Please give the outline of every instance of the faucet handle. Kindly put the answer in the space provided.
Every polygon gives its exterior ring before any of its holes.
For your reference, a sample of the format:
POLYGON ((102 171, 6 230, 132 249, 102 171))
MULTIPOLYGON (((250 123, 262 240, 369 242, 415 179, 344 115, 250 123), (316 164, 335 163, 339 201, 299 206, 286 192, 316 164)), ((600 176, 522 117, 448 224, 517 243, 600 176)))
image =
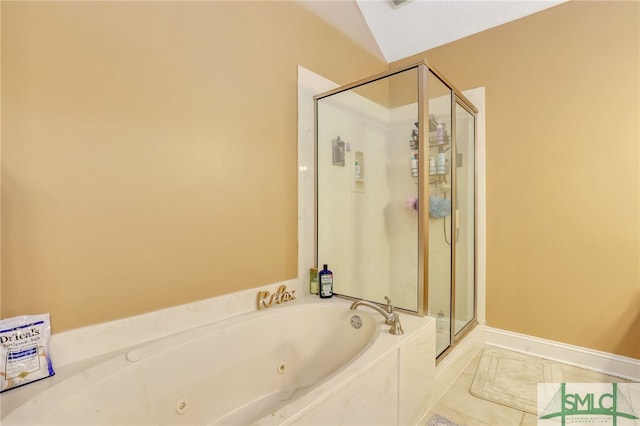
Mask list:
POLYGON ((391 300, 388 296, 384 296, 385 301, 386 299, 387 305, 387 311, 388 313, 392 313, 393 311, 393 306, 391 304, 391 300))
POLYGON ((389 332, 395 335, 400 335, 404 333, 400 320, 398 313, 394 312, 392 307, 391 300, 388 296, 384 296, 387 303, 387 313, 389 314, 389 318, 385 322, 386 324, 391 326, 389 332))

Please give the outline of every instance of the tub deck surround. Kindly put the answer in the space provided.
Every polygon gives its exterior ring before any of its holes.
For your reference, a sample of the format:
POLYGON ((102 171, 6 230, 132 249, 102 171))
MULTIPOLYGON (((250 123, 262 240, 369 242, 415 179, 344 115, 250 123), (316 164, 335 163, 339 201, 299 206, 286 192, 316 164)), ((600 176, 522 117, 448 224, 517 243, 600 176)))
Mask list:
MULTIPOLYGON (((263 291, 277 292, 279 287, 284 286, 291 289, 298 289, 298 279, 294 279, 272 284, 173 307, 135 316, 53 334, 50 339, 50 350, 55 371, 61 367, 145 342, 150 341, 196 327, 256 310, 256 292, 263 291)), ((55 330, 55 318, 51 318, 52 324, 55 330)), ((303 292, 297 291, 297 296, 303 292)))
MULTIPOLYGON (((138 425, 189 424, 289 424, 293 423, 370 424, 407 424, 418 421, 432 403, 435 368, 435 323, 433 319, 402 315, 405 334, 401 336, 390 335, 382 317, 374 313, 358 312, 363 324, 359 329, 352 328, 350 320, 354 314, 348 301, 338 299, 322 300, 316 297, 301 295, 294 301, 257 312, 255 304, 256 291, 247 296, 253 312, 199 326, 194 326, 154 340, 116 349, 109 353, 61 366, 54 377, 3 393, 1 397, 3 425, 66 424, 138 425)), ((185 308, 173 318, 182 324, 189 321, 176 318, 191 315, 185 308)))

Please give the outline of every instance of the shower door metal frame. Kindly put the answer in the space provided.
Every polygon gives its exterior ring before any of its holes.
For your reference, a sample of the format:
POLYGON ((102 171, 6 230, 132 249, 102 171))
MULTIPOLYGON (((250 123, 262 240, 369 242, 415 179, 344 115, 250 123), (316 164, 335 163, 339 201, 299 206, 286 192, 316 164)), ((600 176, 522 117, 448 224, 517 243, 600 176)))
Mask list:
MULTIPOLYGON (((425 285, 427 281, 425 278, 427 271, 425 260, 428 254, 426 247, 428 224, 428 212, 425 217, 421 199, 428 199, 428 172, 426 176, 427 184, 423 186, 425 165, 424 152, 424 144, 428 142, 428 129, 425 136, 423 128, 425 113, 428 121, 428 106, 425 106, 424 96, 426 92, 426 80, 429 69, 427 62, 422 60, 383 72, 371 76, 333 89, 314 96, 314 154, 315 158, 314 177, 315 204, 314 213, 314 259, 318 259, 317 247, 318 237, 318 231, 317 227, 318 221, 318 211, 317 207, 318 201, 318 122, 318 110, 317 101, 335 94, 349 90, 413 69, 417 69, 418 79, 418 119, 420 124, 418 130, 418 174, 418 197, 419 201, 418 216, 418 248, 417 307, 415 311, 394 307, 394 309, 414 315, 426 316, 428 312, 428 291, 425 285)), ((333 294, 337 297, 352 300, 356 298, 338 294, 333 294)))
POLYGON ((478 288, 477 279, 477 219, 478 215, 477 206, 478 165, 477 158, 477 108, 452 86, 448 86, 451 90, 451 116, 452 124, 451 161, 452 215, 450 223, 451 241, 451 255, 450 274, 451 278, 450 297, 449 346, 436 357, 436 361, 440 362, 477 324, 477 292, 478 288), (456 108, 459 105, 474 118, 474 133, 473 137, 474 151, 473 161, 474 169, 474 196, 474 223, 473 242, 474 250, 473 263, 474 267, 473 276, 473 317, 462 328, 458 333, 455 332, 456 310, 456 287, 457 283, 456 270, 457 261, 456 238, 456 229, 454 216, 457 209, 457 193, 458 189, 457 162, 457 117, 456 108))
POLYGON ((428 126, 421 124, 429 122, 428 88, 429 71, 450 89, 451 103, 451 154, 450 166, 451 170, 452 204, 451 234, 452 236, 450 270, 449 325, 449 346, 436 356, 436 361, 440 362, 477 324, 478 301, 477 288, 477 177, 477 116, 478 110, 454 85, 435 69, 423 60, 414 65, 419 67, 419 115, 421 122, 419 132, 420 154, 419 174, 420 172, 419 185, 424 185, 419 194, 425 202, 420 202, 420 212, 423 216, 419 220, 420 259, 419 276, 426 284, 422 301, 426 316, 428 309, 428 293, 429 249, 428 245, 429 225, 428 204, 429 196, 429 176, 424 162, 428 155, 422 151, 423 147, 428 148, 429 137, 428 126), (473 193, 474 199, 474 256, 473 295, 473 317, 456 335, 455 331, 455 301, 456 279, 455 269, 457 260, 454 239, 454 212, 457 205, 457 158, 454 154, 457 150, 456 119, 456 105, 459 105, 473 116, 474 124, 474 189, 473 193))
MULTIPOLYGON (((455 346, 477 323, 477 231, 477 184, 477 108, 448 80, 425 60, 419 60, 397 68, 391 69, 314 96, 314 112, 315 116, 314 135, 315 160, 314 175, 315 202, 314 217, 315 252, 313 256, 317 259, 317 244, 318 232, 317 225, 318 169, 317 165, 318 135, 318 119, 317 100, 342 92, 416 68, 418 75, 418 118, 419 122, 418 135, 418 177, 418 248, 417 311, 405 311, 415 315, 424 316, 428 315, 428 293, 429 249, 428 245, 429 225, 428 203, 430 190, 429 186, 428 159, 429 127, 428 82, 430 72, 450 89, 452 126, 451 145, 452 154, 456 151, 455 118, 455 106, 458 104, 474 116, 474 274, 473 317, 456 335, 454 322, 455 312, 455 244, 451 243, 450 284, 450 339, 449 346, 437 356, 437 363, 447 355, 455 346)), ((456 158, 452 155, 450 163, 451 172, 452 200, 457 193, 456 158)), ((453 211, 457 203, 452 203, 452 231, 454 222, 453 211)), ((336 296, 352 300, 354 298, 341 295, 336 296)))

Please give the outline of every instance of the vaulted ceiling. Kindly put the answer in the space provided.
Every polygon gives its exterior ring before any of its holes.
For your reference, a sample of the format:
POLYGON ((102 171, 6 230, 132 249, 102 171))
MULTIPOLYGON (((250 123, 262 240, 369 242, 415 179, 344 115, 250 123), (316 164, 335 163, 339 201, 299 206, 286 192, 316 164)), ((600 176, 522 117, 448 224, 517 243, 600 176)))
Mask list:
POLYGON ((520 18, 564 2, 565 0, 422 0, 410 0, 395 8, 391 0, 362 0, 310 1, 300 0, 300 4, 340 30, 361 46, 388 62, 392 62, 520 18))

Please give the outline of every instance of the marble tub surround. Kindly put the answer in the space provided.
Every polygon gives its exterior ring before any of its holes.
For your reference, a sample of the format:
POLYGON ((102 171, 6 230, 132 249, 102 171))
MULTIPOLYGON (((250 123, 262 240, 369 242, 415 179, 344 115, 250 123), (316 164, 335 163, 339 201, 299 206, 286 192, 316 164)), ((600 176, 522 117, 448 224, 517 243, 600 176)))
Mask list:
MULTIPOLYGON (((510 407, 498 402, 494 402, 479 398, 473 395, 470 390, 482 358, 483 352, 488 350, 512 360, 517 359, 524 363, 526 371, 526 365, 540 365, 541 358, 490 346, 486 344, 482 351, 477 354, 450 386, 440 397, 424 418, 428 419, 437 414, 460 425, 475 426, 533 426, 537 424, 537 416, 526 411, 510 407)), ((574 383, 583 383, 628 382, 628 380, 555 361, 541 360, 546 363, 550 363, 549 369, 553 369, 555 375, 560 375, 563 382, 574 383)), ((515 387, 515 381, 523 379, 514 378, 514 382, 502 382, 508 387, 515 387)), ((426 425, 426 421, 420 424, 426 425)))
MULTIPOLYGON (((378 348, 372 348, 355 360, 349 368, 359 372, 347 379, 343 376, 332 377, 320 387, 298 399, 296 403, 274 411, 269 415, 253 423, 259 425, 299 424, 320 425, 406 425, 417 424, 435 401, 435 320, 432 318, 401 314, 405 334, 399 336, 389 334, 383 318, 375 315, 381 326, 380 334, 377 338, 378 348), (318 399, 316 393, 322 393, 323 397, 318 399), (323 390, 331 389, 330 393, 323 390)), ((347 308, 351 302, 334 298, 333 302, 346 304, 347 308)), ((316 297, 320 304, 327 302, 316 297)))
MULTIPOLYGON (((338 362, 329 376, 315 384, 299 383, 294 365, 302 367, 301 378, 316 374, 319 360, 333 360, 332 340, 341 348, 348 346, 328 327, 324 337, 308 331, 313 328, 305 320, 314 314, 313 325, 336 318, 348 324, 353 312, 349 310, 350 302, 337 298, 325 300, 310 296, 262 311, 256 311, 255 303, 256 291, 250 291, 247 300, 253 312, 182 330, 169 336, 138 344, 60 367, 54 377, 2 394, 2 425, 69 424, 230 424, 227 420, 238 419, 233 424, 417 424, 434 400, 435 364, 435 320, 401 314, 405 332, 402 336, 390 335, 382 317, 359 311, 363 321, 374 321, 373 339, 350 360, 338 362), (238 395, 243 391, 251 391, 270 382, 257 378, 264 374, 279 380, 294 380, 294 387, 284 384, 284 397, 271 400, 272 394, 267 391, 266 398, 238 395), (287 336, 306 336, 310 341, 297 350, 287 336), (244 406, 241 410, 228 412, 221 401, 236 398, 235 406, 244 406), (283 375, 275 368, 279 361, 286 361, 286 371, 294 376, 283 375), (260 350, 274 342, 275 350, 268 359, 260 350), (213 398, 219 403, 212 405, 208 399, 215 388, 224 393, 213 398), (236 364, 247 356, 255 360, 246 368, 236 364), (280 316, 287 324, 272 325, 269 318, 280 316), (182 398, 189 410, 183 415, 178 412, 182 398), (230 354, 225 348, 238 347, 242 356, 230 354), (218 385, 232 380, 238 385, 231 388, 218 385), (274 334, 264 328, 290 331, 274 334), (308 360, 296 358, 307 352, 308 360), (252 348, 248 351, 241 341, 252 348), (212 341, 209 336, 221 336, 212 341), (246 404, 250 412, 243 412, 246 404)), ((173 313, 178 317, 190 315, 188 310, 173 313)))
MULTIPOLYGON (((298 279, 292 279, 234 293, 125 318, 53 334, 50 340, 50 350, 54 367, 56 371, 61 367, 98 356, 176 333, 185 330, 227 318, 256 310, 256 294, 260 291, 268 291, 275 294, 282 285, 292 290, 298 289, 298 279)), ((55 330, 55 318, 51 318, 52 324, 55 330)), ((296 294, 304 293, 298 290, 296 294)))

